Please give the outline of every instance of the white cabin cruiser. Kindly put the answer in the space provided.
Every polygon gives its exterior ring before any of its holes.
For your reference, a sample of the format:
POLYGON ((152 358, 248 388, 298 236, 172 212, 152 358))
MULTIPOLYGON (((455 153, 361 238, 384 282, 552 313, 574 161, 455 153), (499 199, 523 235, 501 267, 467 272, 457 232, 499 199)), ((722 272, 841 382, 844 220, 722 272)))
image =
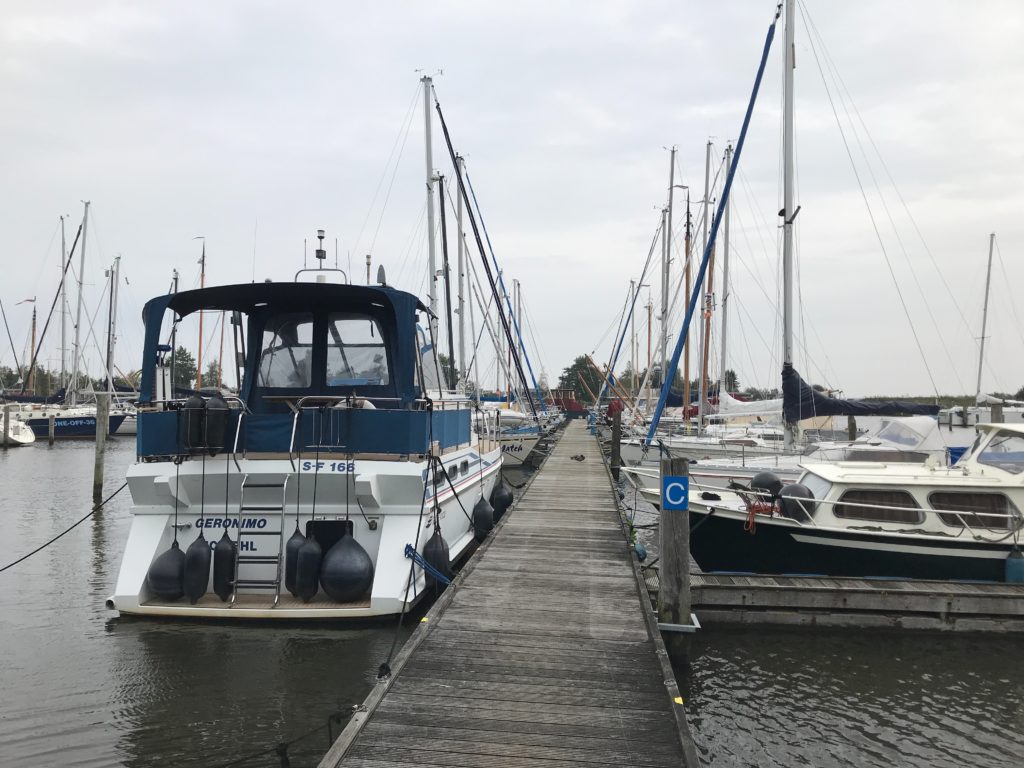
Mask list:
POLYGON ((1024 425, 981 424, 975 445, 951 468, 932 460, 921 463, 850 461, 803 464, 799 483, 784 486, 778 478, 766 473, 753 479, 749 493, 721 483, 690 482, 691 554, 704 571, 732 571, 783 574, 1003 581, 1011 571, 1021 572, 1019 547, 1024 521, 1024 425))
POLYGON ((484 536, 512 499, 500 482, 501 452, 496 440, 496 420, 484 418, 474 426, 470 401, 438 390, 433 344, 416 322, 423 307, 413 295, 390 288, 319 283, 259 283, 206 288, 155 298, 145 306, 145 350, 137 418, 137 462, 128 470, 132 522, 110 608, 129 615, 224 619, 340 619, 398 614, 418 601, 431 585, 423 563, 442 574, 484 536), (232 316, 244 361, 238 398, 192 396, 184 401, 171 397, 171 345, 160 344, 176 321, 199 310, 226 311, 232 316))

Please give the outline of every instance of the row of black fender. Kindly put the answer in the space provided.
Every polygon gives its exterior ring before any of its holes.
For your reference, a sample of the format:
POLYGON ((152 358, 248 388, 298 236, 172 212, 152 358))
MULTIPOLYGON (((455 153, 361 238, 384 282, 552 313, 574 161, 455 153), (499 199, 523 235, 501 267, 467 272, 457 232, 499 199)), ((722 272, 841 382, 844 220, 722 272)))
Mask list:
POLYGON ((206 400, 196 393, 187 398, 179 412, 178 437, 180 445, 190 454, 194 455, 206 452, 211 456, 216 456, 218 452, 224 450, 227 434, 229 406, 220 394, 214 394, 206 400))
MULTIPOLYGON (((341 603, 352 602, 365 595, 373 582, 374 564, 368 553, 353 537, 353 521, 345 521, 344 534, 324 553, 313 532, 308 537, 300 531, 298 524, 285 546, 285 588, 295 597, 309 603, 321 587, 332 600, 341 603)), ((159 599, 173 601, 186 596, 193 605, 206 593, 210 580, 211 563, 213 570, 213 592, 223 601, 227 601, 233 590, 236 568, 237 546, 226 530, 212 550, 202 531, 184 553, 175 538, 170 547, 152 562, 146 578, 149 589, 159 599)), ((511 491, 500 479, 487 500, 483 496, 475 503, 471 517, 475 539, 482 543, 515 499, 511 491)), ((436 525, 434 532, 424 545, 423 558, 446 578, 451 578, 449 546, 436 525)), ((437 591, 441 585, 429 572, 426 577, 428 589, 437 591)))

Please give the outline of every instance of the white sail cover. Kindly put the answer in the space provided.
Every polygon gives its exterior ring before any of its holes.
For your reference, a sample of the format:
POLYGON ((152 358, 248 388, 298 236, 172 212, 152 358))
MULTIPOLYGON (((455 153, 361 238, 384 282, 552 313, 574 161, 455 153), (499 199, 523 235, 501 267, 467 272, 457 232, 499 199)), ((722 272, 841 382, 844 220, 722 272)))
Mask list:
POLYGON ((720 416, 729 417, 756 416, 766 417, 776 420, 782 420, 783 401, 781 398, 777 399, 744 402, 733 397, 727 392, 722 391, 719 396, 718 412, 720 416))
POLYGON ((1001 404, 1005 406, 1024 406, 1024 401, 1002 398, 989 394, 982 393, 976 396, 976 403, 979 405, 988 405, 1001 404))

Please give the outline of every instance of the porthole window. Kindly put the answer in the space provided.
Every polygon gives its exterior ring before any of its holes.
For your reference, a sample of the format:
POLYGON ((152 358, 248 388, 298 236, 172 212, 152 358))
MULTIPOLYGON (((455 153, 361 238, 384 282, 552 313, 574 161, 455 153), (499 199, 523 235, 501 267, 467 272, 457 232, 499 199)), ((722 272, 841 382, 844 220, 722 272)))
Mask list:
POLYGON ((462 474, 468 474, 469 470, 469 460, 463 460, 460 466, 460 471, 461 469, 462 474))

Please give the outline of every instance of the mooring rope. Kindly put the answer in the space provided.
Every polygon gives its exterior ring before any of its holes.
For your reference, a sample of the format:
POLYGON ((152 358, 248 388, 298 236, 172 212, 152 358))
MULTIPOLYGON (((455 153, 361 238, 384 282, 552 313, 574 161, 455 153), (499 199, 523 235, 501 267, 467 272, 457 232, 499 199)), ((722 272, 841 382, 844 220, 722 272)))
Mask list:
POLYGON ((127 480, 112 494, 91 509, 92 510, 69 527, 39 547, 14 561, 0 568, 0 572, 5 571, 22 562, 55 542, 71 531, 79 525, 91 517, 97 512, 108 502, 120 493, 128 485, 127 480))

